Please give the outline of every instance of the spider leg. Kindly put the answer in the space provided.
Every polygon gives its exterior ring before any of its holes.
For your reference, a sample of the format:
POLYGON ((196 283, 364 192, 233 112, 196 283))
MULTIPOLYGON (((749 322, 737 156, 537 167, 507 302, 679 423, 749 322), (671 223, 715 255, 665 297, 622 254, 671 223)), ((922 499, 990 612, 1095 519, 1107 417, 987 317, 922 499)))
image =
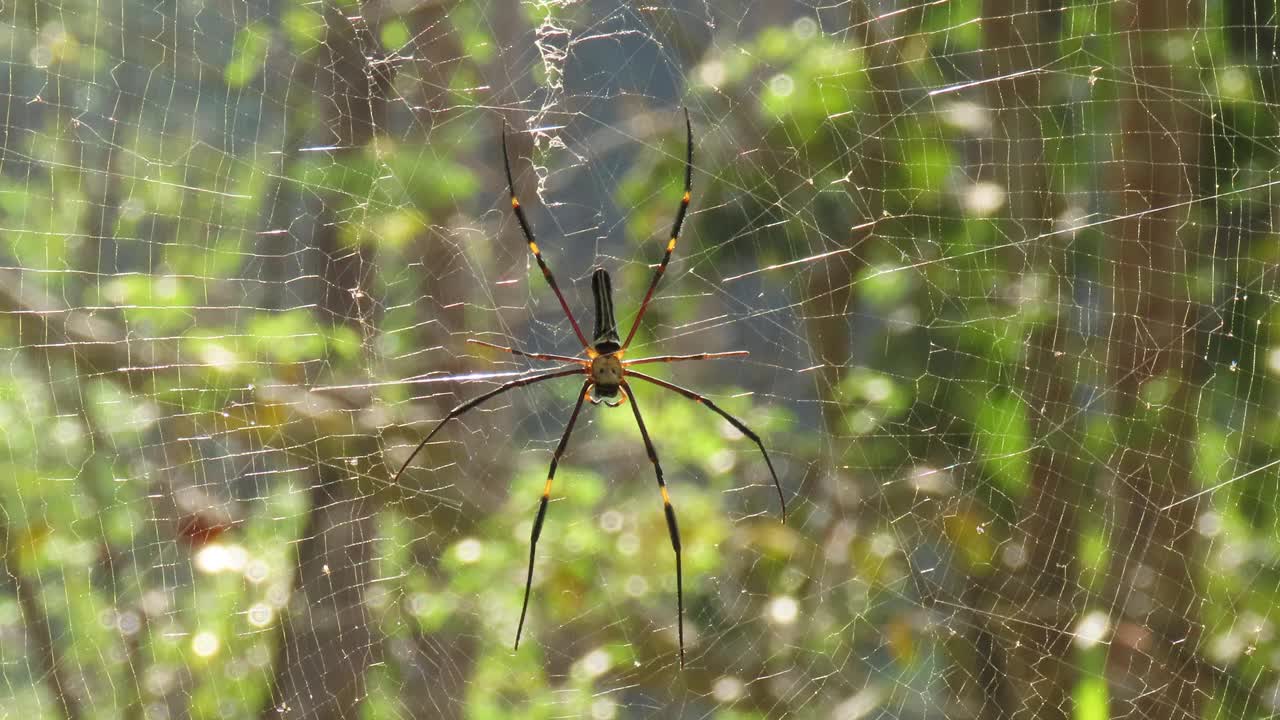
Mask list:
POLYGON ((682 361, 690 361, 720 359, 749 356, 749 351, 735 351, 712 353, 704 353, 689 355, 672 355, 648 357, 622 362, 623 366, 662 362, 663 363, 682 361))
POLYGON ((547 478, 533 527, 531 536, 529 562, 523 602, 515 643, 515 650, 518 650, 520 639, 529 601, 536 549, 548 506, 549 496, 554 476, 560 459, 566 448, 570 436, 591 386, 589 378, 583 385, 574 408, 562 436, 552 458, 547 478))
POLYGON ((556 296, 563 310, 570 321, 574 331, 584 348, 588 348, 589 344, 558 286, 548 266, 543 259, 530 225, 516 195, 506 142, 506 123, 504 117, 504 125, 502 137, 502 147, 505 170, 508 182, 511 205, 526 239, 529 248, 541 270, 544 277, 556 296))
POLYGON ((456 407, 447 414, 415 448, 392 479, 392 483, 398 483, 401 476, 415 457, 420 452, 448 421, 457 417, 486 401, 508 390, 555 378, 578 374, 582 372, 580 368, 565 369, 517 379, 505 383, 494 390, 479 396, 456 407))
POLYGON ((685 659, 683 625, 682 560, 681 543, 675 514, 664 479, 657 454, 644 422, 633 392, 625 381, 622 384, 622 389, 631 399, 631 406, 649 458, 653 465, 664 506, 664 511, 676 562, 679 654, 681 667, 684 667, 685 659))
POLYGON ((687 138, 684 191, 664 255, 654 275, 623 345, 623 349, 627 348, 635 335, 644 314, 665 271, 675 249, 679 236, 691 200, 693 147, 692 131, 687 108, 685 108, 685 114, 687 138))
POLYGON ((762 453, 770 472, 780 500, 782 523, 786 521, 786 509, 785 498, 778 477, 762 441, 759 436, 742 422, 718 406, 708 398, 692 391, 669 382, 638 372, 628 371, 628 375, 636 377, 674 392, 705 406, 722 417, 741 432, 756 443, 762 453))
POLYGON ((532 359, 556 361, 560 362, 577 364, 586 366, 590 364, 590 361, 580 358, 554 354, 538 353, 534 353, 528 352, 514 348, 498 345, 475 339, 466 339, 466 343, 480 346, 505 352, 516 356, 527 357, 532 359))

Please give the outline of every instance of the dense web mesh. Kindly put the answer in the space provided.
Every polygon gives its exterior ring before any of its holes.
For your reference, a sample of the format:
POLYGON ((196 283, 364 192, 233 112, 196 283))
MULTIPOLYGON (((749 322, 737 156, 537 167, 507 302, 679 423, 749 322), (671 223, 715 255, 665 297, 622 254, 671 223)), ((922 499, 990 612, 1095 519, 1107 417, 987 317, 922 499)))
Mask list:
POLYGON ((4 4, 0 82, 0 355, 0 718, 185 717, 394 718, 1254 718, 1280 712, 1275 618, 1280 540, 1277 306, 1280 37, 1274 0, 778 2, 465 2, 37 0, 4 4), (610 270, 620 324, 628 329, 665 247, 682 192, 685 107, 696 147, 691 208, 675 254, 627 356, 749 351, 749 357, 650 365, 645 370, 703 394, 763 437, 789 503, 786 524, 758 447, 702 404, 642 382, 634 390, 661 460, 682 534, 687 667, 678 665, 675 563, 658 488, 631 410, 587 405, 559 467, 537 555, 528 623, 513 652, 532 529, 551 459, 584 378, 554 380, 502 394, 451 423, 392 481, 414 446, 457 404, 554 364, 466 344, 467 338, 569 356, 583 350, 511 215, 499 146, 506 121, 516 186, 544 256, 584 330, 593 327, 592 270, 610 270))

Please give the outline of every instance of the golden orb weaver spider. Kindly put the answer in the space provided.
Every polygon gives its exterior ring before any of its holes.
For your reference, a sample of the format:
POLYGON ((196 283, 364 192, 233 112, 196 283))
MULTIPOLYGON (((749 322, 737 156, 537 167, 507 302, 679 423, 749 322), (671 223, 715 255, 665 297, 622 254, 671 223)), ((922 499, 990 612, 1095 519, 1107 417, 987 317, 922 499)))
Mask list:
POLYGON ((502 149, 512 208, 531 252, 584 349, 585 357, 530 352, 471 339, 466 342, 526 358, 572 364, 572 368, 545 372, 513 380, 453 408, 412 451, 392 480, 397 483, 411 462, 448 421, 509 390, 547 380, 581 374, 587 375, 552 459, 532 530, 528 567, 522 607, 515 643, 517 651, 529 602, 536 549, 546 515, 554 475, 585 400, 614 407, 624 404, 628 398, 649 459, 654 466, 676 564, 679 659, 682 668, 685 661, 683 620, 682 551, 676 517, 655 448, 626 377, 634 377, 683 396, 715 412, 757 444, 768 467, 781 504, 781 521, 786 522, 786 502, 779 480, 761 438, 746 425, 702 395, 669 382, 629 369, 639 364, 716 359, 747 356, 747 351, 658 356, 627 360, 623 359, 673 254, 691 200, 693 147, 691 122, 685 108, 687 142, 684 177, 684 191, 666 249, 624 342, 620 341, 614 312, 611 280, 607 271, 598 267, 592 275, 592 289, 595 302, 595 329, 593 340, 588 342, 541 254, 534 235, 515 192, 507 148, 505 121, 502 139, 502 149))

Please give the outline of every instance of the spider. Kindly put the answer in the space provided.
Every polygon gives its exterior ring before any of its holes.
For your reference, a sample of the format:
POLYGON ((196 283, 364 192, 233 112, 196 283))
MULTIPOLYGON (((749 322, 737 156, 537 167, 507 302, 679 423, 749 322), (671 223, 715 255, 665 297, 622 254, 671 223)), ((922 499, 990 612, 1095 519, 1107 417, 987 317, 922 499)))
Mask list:
POLYGON ((685 108, 687 143, 684 173, 684 191, 664 255, 653 276, 625 340, 620 340, 614 310, 611 280, 608 271, 598 267, 591 276, 595 308, 594 338, 588 342, 543 257, 515 190, 507 147, 505 122, 501 141, 511 206, 533 256, 583 348, 584 357, 531 352, 472 339, 468 343, 535 360, 553 361, 572 366, 517 378, 453 408, 414 449, 392 480, 396 484, 414 458, 449 421, 509 390, 549 380, 577 375, 586 376, 552 459, 531 534, 529 558, 522 608, 514 645, 518 649, 529 601, 536 550, 546 514, 554 476, 585 400, 615 408, 629 401, 649 459, 654 467, 676 565, 677 615, 680 665, 684 667, 683 598, 681 541, 676 516, 656 451, 627 378, 633 377, 670 391, 702 405, 716 413, 757 444, 768 467, 781 504, 781 519, 785 524, 786 512, 785 498, 776 472, 760 437, 746 425, 701 394, 630 368, 642 364, 719 359, 747 356, 747 351, 655 356, 629 360, 623 359, 673 254, 691 200, 693 148, 692 127, 685 108))

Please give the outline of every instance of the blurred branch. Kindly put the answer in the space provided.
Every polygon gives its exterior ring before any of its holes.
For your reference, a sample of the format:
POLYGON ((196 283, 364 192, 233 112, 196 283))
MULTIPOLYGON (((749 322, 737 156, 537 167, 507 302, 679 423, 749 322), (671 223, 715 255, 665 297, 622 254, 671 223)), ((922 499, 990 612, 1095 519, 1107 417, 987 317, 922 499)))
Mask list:
MULTIPOLYGON (((429 633, 424 631, 413 610, 409 606, 412 595, 407 593, 400 603, 401 621, 411 627, 411 653, 401 662, 400 673, 404 681, 399 700, 408 707, 429 708, 431 716, 437 720, 461 720, 469 716, 464 702, 440 702, 441 697, 451 699, 465 698, 474 668, 481 655, 480 634, 467 622, 450 623, 429 633)), ((438 543, 419 538, 410 543, 413 561, 435 583, 444 588, 449 580, 441 567, 438 543)))
POLYGON ((984 96, 993 114, 990 131, 973 143, 974 178, 995 180, 1009 198, 997 221, 1002 235, 1020 244, 999 254, 1011 316, 1028 300, 1022 289, 1027 272, 1049 277, 1042 301, 1051 308, 1049 318, 1034 325, 1023 341, 1028 357, 1010 369, 1029 408, 1031 458, 1029 478, 1008 540, 1024 560, 1018 564, 998 563, 996 577, 968 579, 978 587, 972 604, 973 648, 982 648, 980 664, 997 671, 983 687, 980 713, 992 717, 1014 717, 1022 714, 1046 720, 1069 720, 1073 715, 1078 674, 1070 643, 1086 598, 1072 589, 1078 582, 1079 522, 1082 488, 1071 448, 1079 442, 1072 380, 1078 373, 1067 340, 1076 337, 1067 256, 1056 235, 1047 235, 1059 197, 1048 181, 1041 110, 1051 87, 1033 72, 1047 63, 1047 48, 1059 39, 1050 5, 1039 0, 1029 6, 1005 0, 984 0, 984 15, 992 20, 982 26, 989 52, 982 57, 982 75, 989 79, 984 96))
POLYGON ((142 679, 146 671, 144 664, 144 639, 151 628, 143 602, 137 602, 135 611, 137 615, 139 624, 132 632, 124 635, 126 666, 132 674, 131 682, 126 683, 126 689, 121 693, 126 699, 121 717, 125 720, 146 720, 146 707, 143 700, 142 679))
POLYGON ((1188 324, 1198 302, 1188 282, 1188 258, 1197 251, 1199 226, 1187 223, 1182 205, 1196 195, 1203 113, 1191 90, 1198 81, 1195 69, 1167 61, 1162 53, 1172 37, 1189 37, 1198 31, 1199 3, 1141 0, 1114 7, 1116 26, 1128 28, 1132 38, 1119 51, 1118 63, 1136 82, 1122 85, 1115 110, 1125 142, 1115 146, 1111 182, 1114 212, 1121 220, 1106 242, 1114 286, 1111 312, 1116 319, 1108 335, 1109 373, 1116 400, 1112 409, 1118 443, 1106 461, 1106 476, 1113 480, 1107 499, 1111 551, 1101 606, 1109 609, 1114 626, 1133 625, 1141 630, 1142 642, 1112 642, 1107 662, 1110 697, 1116 712, 1138 716, 1198 718, 1206 707, 1213 678, 1179 657, 1181 646, 1199 653, 1204 627, 1199 614, 1207 599, 1198 587, 1196 558, 1204 558, 1196 525, 1200 503, 1170 504, 1194 492, 1195 442, 1199 428, 1200 390, 1187 375, 1201 342, 1188 324), (1168 384, 1167 395, 1157 410, 1143 398, 1145 384, 1155 379, 1168 384))
POLYGON ((70 683, 63 670, 63 664, 57 654, 57 650, 50 625, 34 583, 27 582, 22 575, 19 558, 26 548, 12 538, 6 511, 0 507, 0 551, 4 552, 3 561, 4 572, 11 578, 26 626, 36 673, 47 682, 49 692, 58 703, 63 717, 69 720, 79 720, 83 715, 79 701, 72 693, 70 683))
MULTIPOLYGON (((95 376, 112 379, 134 391, 136 378, 187 368, 201 369, 207 366, 203 362, 182 360, 178 341, 166 338, 131 338, 114 323, 94 310, 66 308, 34 283, 26 281, 22 269, 0 268, 0 315, 13 316, 15 346, 22 350, 46 352, 65 356, 79 367, 88 367, 80 376, 91 379, 95 376)), ((279 416, 283 410, 301 422, 276 422, 289 442, 298 445, 313 443, 316 439, 338 433, 345 435, 355 432, 375 435, 381 430, 373 416, 360 412, 370 410, 372 398, 368 390, 350 389, 317 393, 297 385, 270 384, 251 388, 255 406, 247 411, 259 416, 279 416)), ((237 408, 244 415, 246 408, 237 408)))
MULTIPOLYGON (((378 572, 373 560, 381 503, 365 494, 345 467, 321 461, 314 468, 306 526, 297 547, 297 572, 289 612, 281 618, 269 692, 271 703, 262 709, 262 718, 346 718, 365 698, 368 669, 381 661, 383 645, 365 605, 364 594, 378 572)), ((335 147, 334 160, 341 164, 357 159, 385 125, 388 97, 403 59, 384 56, 376 27, 359 14, 347 17, 341 5, 322 3, 325 31, 322 53, 315 60, 317 98, 323 109, 322 129, 335 147)), ((351 247, 341 235, 339 211, 345 199, 336 190, 308 198, 306 212, 313 220, 310 233, 288 236, 316 249, 315 281, 301 286, 297 292, 327 320, 361 333, 378 326, 380 308, 363 291, 375 284, 373 247, 360 244, 351 247)), ((376 453, 376 432, 356 433, 348 426, 335 436, 344 458, 376 453)), ((297 148, 289 148, 287 158, 297 158, 297 148)))
POLYGON ((288 612, 280 621, 270 693, 271 703, 263 709, 261 718, 347 718, 365 696, 365 672, 381 658, 382 644, 374 641, 375 622, 364 605, 363 594, 374 577, 373 555, 378 515, 374 499, 359 494, 359 488, 340 469, 321 463, 311 487, 311 499, 307 524, 297 545, 296 580, 288 612))

